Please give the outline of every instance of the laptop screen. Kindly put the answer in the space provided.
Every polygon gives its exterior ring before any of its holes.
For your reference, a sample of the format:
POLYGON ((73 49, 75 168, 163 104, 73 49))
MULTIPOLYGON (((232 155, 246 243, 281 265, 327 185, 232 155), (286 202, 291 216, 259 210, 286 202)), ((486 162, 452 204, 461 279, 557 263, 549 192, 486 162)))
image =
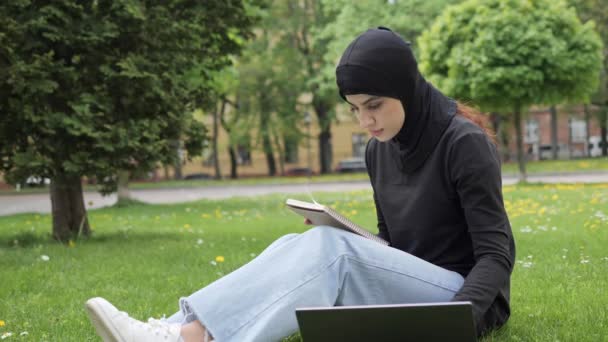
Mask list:
POLYGON ((382 341, 425 341, 429 342, 442 341, 476 341, 476 335, 472 314, 472 306, 470 302, 448 302, 446 303, 431 303, 407 304, 351 306, 300 308, 296 309, 296 315, 300 329, 300 333, 304 342, 347 341, 357 342, 382 341))

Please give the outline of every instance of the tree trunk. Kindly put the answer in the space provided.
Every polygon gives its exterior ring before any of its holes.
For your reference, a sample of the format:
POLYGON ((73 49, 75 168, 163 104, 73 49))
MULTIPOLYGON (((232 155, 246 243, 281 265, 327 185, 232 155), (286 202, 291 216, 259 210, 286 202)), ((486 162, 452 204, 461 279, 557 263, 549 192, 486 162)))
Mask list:
POLYGON ((285 175, 285 152, 281 144, 279 134, 274 128, 271 133, 272 133, 272 139, 277 150, 279 162, 279 172, 281 175, 285 175))
POLYGON ((173 179, 177 180, 181 180, 183 178, 182 169, 182 158, 180 150, 180 141, 175 139, 172 143, 173 150, 176 155, 176 157, 174 165, 173 164, 174 172, 173 179))
POLYGON ((313 101, 313 103, 320 127, 319 142, 319 150, 320 172, 322 174, 331 173, 331 169, 333 157, 331 127, 331 120, 328 106, 322 101, 313 101))
POLYGON ((587 158, 591 157, 589 145, 590 141, 589 142, 590 134, 590 115, 589 108, 587 104, 584 104, 583 108, 584 108, 585 127, 586 131, 585 155, 587 158))
MULTIPOLYGON (((232 125, 228 124, 225 118, 225 108, 221 111, 219 119, 221 126, 228 135, 231 142, 229 145, 228 150, 230 162, 230 179, 238 179, 237 167, 238 169, 237 154, 234 145, 232 142, 233 137, 232 136, 232 125)), ((227 99, 223 99, 223 104, 229 103, 227 99)), ((237 109, 234 104, 231 105, 236 109, 237 109)), ((236 103, 238 103, 238 99, 237 97, 236 103)))
POLYGON ((50 188, 50 193, 52 209, 53 229, 53 236, 57 241, 66 242, 70 240, 74 240, 81 236, 84 237, 89 237, 91 232, 86 212, 80 176, 74 175, 58 174, 52 180, 50 188))
MULTIPOLYGON (((266 163, 268 166, 268 176, 276 176, 277 172, 277 166, 274 159, 274 154, 272 151, 272 143, 270 140, 270 132, 268 132, 268 123, 264 122, 262 126, 262 147, 266 156, 266 163)), ((263 117, 268 114, 262 114, 263 117)), ((263 121, 267 121, 264 118, 263 121)))
POLYGON ((170 179, 169 172, 169 166, 166 164, 163 165, 164 173, 164 178, 165 180, 169 180, 170 179))
POLYGON ((509 116, 501 115, 501 120, 503 121, 501 124, 501 130, 499 136, 500 143, 503 147, 502 151, 503 155, 502 157, 504 162, 511 162, 511 155, 509 146, 510 140, 509 141, 510 136, 508 127, 509 123, 509 116))
POLYGON ((260 133, 262 136, 262 146, 266 159, 268 168, 268 172, 269 176, 276 176, 276 165, 274 156, 273 152, 272 143, 270 137, 270 118, 271 110, 270 101, 267 93, 262 93, 260 96, 260 133))
POLYGON ((216 109, 213 113, 213 160, 215 172, 215 179, 222 179, 222 176, 219 161, 218 143, 219 127, 219 118, 223 113, 225 109, 225 101, 221 101, 221 105, 219 110, 216 109))
POLYGON ((602 156, 608 156, 608 143, 607 139, 608 129, 608 105, 602 105, 598 116, 598 120, 600 125, 602 152, 602 156))
POLYGON ((517 152, 517 156, 520 174, 519 175, 519 181, 524 183, 527 179, 525 164, 525 157, 523 149, 523 136, 521 124, 521 107, 517 106, 514 113, 514 122, 516 134, 517 152))
POLYGON ((505 146, 500 139, 501 135, 501 131, 503 130, 502 118, 501 114, 496 112, 492 112, 491 114, 490 112, 490 119, 492 124, 492 128, 496 137, 496 142, 498 146, 499 155, 502 156, 502 161, 505 162, 504 156, 505 152, 504 150, 506 149, 508 154, 508 146, 505 146))
POLYGON ((557 111, 555 105, 554 105, 550 107, 551 121, 551 135, 552 155, 552 159, 557 161, 558 157, 558 124, 557 111))
POLYGON ((237 167, 237 155, 234 146, 230 146, 228 149, 229 154, 230 158, 231 171, 230 174, 231 179, 236 179, 238 178, 237 167))
POLYGON ((129 182, 130 172, 125 170, 120 170, 122 171, 118 171, 117 178, 117 205, 124 202, 128 202, 132 200, 132 196, 128 187, 129 182))

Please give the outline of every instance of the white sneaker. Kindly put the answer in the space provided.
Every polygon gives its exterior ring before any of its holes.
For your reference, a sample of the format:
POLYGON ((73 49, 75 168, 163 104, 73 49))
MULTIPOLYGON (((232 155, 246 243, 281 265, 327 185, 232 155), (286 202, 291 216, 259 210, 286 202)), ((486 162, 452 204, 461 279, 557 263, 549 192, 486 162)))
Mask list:
POLYGON ((120 311, 105 299, 97 297, 87 300, 86 306, 89 316, 98 333, 104 342, 136 342, 140 341, 151 342, 177 342, 182 340, 180 334, 181 328, 181 324, 170 324, 159 320, 149 319, 147 323, 129 317, 127 313, 120 311))

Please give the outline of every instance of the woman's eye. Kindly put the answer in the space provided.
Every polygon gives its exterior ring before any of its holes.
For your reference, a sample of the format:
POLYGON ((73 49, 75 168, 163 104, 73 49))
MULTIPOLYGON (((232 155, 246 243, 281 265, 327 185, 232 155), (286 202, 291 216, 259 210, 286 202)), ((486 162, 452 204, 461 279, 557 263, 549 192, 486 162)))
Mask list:
POLYGON ((356 113, 356 111, 357 111, 355 107, 350 107, 350 112, 352 113, 356 113))
POLYGON ((375 110, 379 108, 382 104, 381 102, 377 103, 371 104, 367 107, 368 109, 369 110, 375 110))

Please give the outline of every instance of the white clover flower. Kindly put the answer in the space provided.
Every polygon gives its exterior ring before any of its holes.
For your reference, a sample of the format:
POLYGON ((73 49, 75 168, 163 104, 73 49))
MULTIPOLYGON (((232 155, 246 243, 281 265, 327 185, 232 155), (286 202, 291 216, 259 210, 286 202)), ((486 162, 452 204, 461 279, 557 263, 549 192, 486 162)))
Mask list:
POLYGON ((216 264, 218 263, 214 260, 210 261, 210 264, 214 266, 218 265, 216 264))
POLYGON ((5 339, 12 336, 14 334, 11 332, 7 332, 3 333, 0 337, 0 339, 4 340, 5 339))
POLYGON ((41 255, 41 257, 40 257, 42 261, 49 261, 50 259, 50 257, 46 255, 41 255))
POLYGON ((26 336, 30 334, 26 331, 24 331, 20 333, 20 336, 26 336))
POLYGON ((203 239, 198 239, 197 242, 198 245, 204 244, 202 243, 204 242, 203 239))

